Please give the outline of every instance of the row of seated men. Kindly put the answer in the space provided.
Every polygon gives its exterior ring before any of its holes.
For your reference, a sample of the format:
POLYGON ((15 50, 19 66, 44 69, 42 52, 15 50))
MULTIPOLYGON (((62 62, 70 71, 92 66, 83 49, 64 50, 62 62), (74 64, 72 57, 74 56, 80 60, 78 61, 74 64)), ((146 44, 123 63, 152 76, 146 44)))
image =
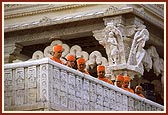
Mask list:
MULTIPOLYGON (((84 58, 78 58, 76 61, 75 56, 71 55, 68 55, 66 58, 66 63, 65 63, 60 59, 62 55, 63 49, 62 45, 58 44, 58 45, 53 46, 53 56, 50 58, 56 62, 66 65, 71 68, 74 68, 75 64, 75 60, 77 63, 77 70, 82 72, 83 73, 90 75, 88 71, 85 69, 86 65, 86 62, 84 58)), ((145 98, 143 94, 142 93, 142 87, 140 85, 136 86, 135 91, 133 89, 129 88, 129 84, 131 79, 130 78, 129 76, 125 76, 119 75, 117 76, 116 77, 116 84, 115 84, 116 86, 121 88, 132 93, 134 93, 144 98, 145 98)), ((108 83, 112 85, 114 85, 114 84, 111 80, 106 77, 105 76, 105 66, 101 65, 98 65, 97 68, 97 73, 98 79, 108 83)))

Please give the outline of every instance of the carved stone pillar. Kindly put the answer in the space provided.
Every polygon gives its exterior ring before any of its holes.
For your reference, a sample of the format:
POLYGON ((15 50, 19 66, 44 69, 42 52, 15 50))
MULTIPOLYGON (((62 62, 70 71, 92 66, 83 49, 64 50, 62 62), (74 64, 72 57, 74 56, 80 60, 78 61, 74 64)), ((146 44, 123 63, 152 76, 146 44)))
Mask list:
POLYGON ((21 54, 20 53, 22 50, 23 46, 22 46, 18 44, 7 44, 9 45, 5 45, 4 48, 4 63, 12 63, 14 60, 19 59, 27 60, 28 58, 28 57, 21 54))
POLYGON ((115 17, 104 18, 105 28, 101 30, 97 30, 93 31, 94 35, 93 36, 98 40, 101 45, 103 45, 106 51, 108 58, 108 65, 106 71, 106 75, 112 79, 115 79, 115 76, 119 74, 123 75, 127 75, 133 78, 135 74, 139 76, 143 75, 144 69, 142 62, 142 60, 145 54, 145 50, 143 49, 147 40, 149 40, 149 33, 145 26, 142 20, 136 17, 132 16, 128 17, 118 16, 113 16, 115 17))

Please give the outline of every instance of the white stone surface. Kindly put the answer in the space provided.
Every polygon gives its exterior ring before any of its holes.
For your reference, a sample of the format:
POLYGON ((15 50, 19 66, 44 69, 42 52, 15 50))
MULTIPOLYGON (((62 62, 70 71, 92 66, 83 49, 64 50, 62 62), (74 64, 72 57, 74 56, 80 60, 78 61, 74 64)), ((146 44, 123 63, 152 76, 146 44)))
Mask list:
POLYGON ((4 89, 5 95, 4 100, 5 106, 5 110, 15 110, 13 111, 22 110, 33 110, 33 106, 35 108, 41 107, 41 102, 46 104, 43 110, 58 110, 65 111, 69 110, 82 111, 95 111, 93 110, 104 111, 108 110, 117 111, 130 111, 135 110, 139 111, 158 110, 160 111, 163 110, 163 106, 156 103, 140 97, 110 84, 101 81, 91 76, 87 75, 63 65, 60 64, 53 61, 48 58, 43 58, 43 59, 31 61, 21 62, 14 64, 6 64, 5 67, 5 91, 4 89), (148 108, 147 104, 155 108, 148 108), (135 106, 135 101, 140 103, 135 106), (137 109, 137 106, 141 106, 144 107, 137 109), (146 104, 142 106, 141 102, 142 103, 146 104), (11 86, 11 89, 7 88, 11 86), (13 81, 12 83, 11 78, 13 81))

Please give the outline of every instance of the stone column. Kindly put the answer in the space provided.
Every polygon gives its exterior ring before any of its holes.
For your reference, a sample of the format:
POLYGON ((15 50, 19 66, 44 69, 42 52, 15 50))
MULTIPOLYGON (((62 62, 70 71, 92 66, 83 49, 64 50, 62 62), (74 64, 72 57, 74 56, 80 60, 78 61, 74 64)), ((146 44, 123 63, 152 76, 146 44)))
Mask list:
POLYGON ((121 15, 119 16, 109 17, 104 19, 105 28, 101 30, 97 30, 93 31, 93 36, 94 36, 96 40, 98 40, 101 45, 103 45, 106 51, 108 58, 108 63, 106 74, 109 78, 109 74, 114 81, 116 75, 120 74, 123 75, 127 75, 133 78, 135 74, 139 76, 143 75, 144 70, 142 62, 142 60, 145 54, 145 50, 143 49, 147 40, 149 40, 149 33, 145 26, 142 20, 134 16, 126 17, 125 17, 121 15))

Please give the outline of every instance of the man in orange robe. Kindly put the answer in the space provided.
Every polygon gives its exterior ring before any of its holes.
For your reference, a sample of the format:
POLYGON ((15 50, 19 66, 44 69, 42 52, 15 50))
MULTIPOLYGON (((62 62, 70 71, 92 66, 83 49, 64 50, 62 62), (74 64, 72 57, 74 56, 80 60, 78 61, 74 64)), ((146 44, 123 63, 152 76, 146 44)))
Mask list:
POLYGON ((105 77, 105 66, 99 65, 97 67, 97 71, 98 79, 104 81, 108 83, 113 84, 113 82, 109 79, 105 77))
POLYGON ((132 93, 134 93, 133 89, 132 89, 128 87, 131 79, 129 76, 124 76, 123 89, 128 91, 132 93))
POLYGON ((67 61, 66 65, 71 68, 74 68, 75 66, 75 60, 76 60, 74 55, 69 54, 66 58, 67 60, 67 61))
POLYGON ((135 94, 137 94, 137 95, 142 97, 145 98, 145 97, 142 93, 142 88, 139 84, 138 86, 136 86, 135 90, 135 94))
POLYGON ((50 59, 54 60, 54 61, 59 63, 64 64, 60 59, 62 55, 63 49, 62 45, 58 44, 58 45, 53 46, 53 53, 54 53, 52 57, 50 59))
POLYGON ((123 75, 117 75, 116 80, 116 86, 117 86, 121 88, 122 88, 123 82, 124 82, 124 78, 123 75))
POLYGON ((78 58, 77 61, 77 70, 81 71, 83 73, 90 75, 88 71, 84 69, 86 68, 86 62, 84 58, 78 58))

